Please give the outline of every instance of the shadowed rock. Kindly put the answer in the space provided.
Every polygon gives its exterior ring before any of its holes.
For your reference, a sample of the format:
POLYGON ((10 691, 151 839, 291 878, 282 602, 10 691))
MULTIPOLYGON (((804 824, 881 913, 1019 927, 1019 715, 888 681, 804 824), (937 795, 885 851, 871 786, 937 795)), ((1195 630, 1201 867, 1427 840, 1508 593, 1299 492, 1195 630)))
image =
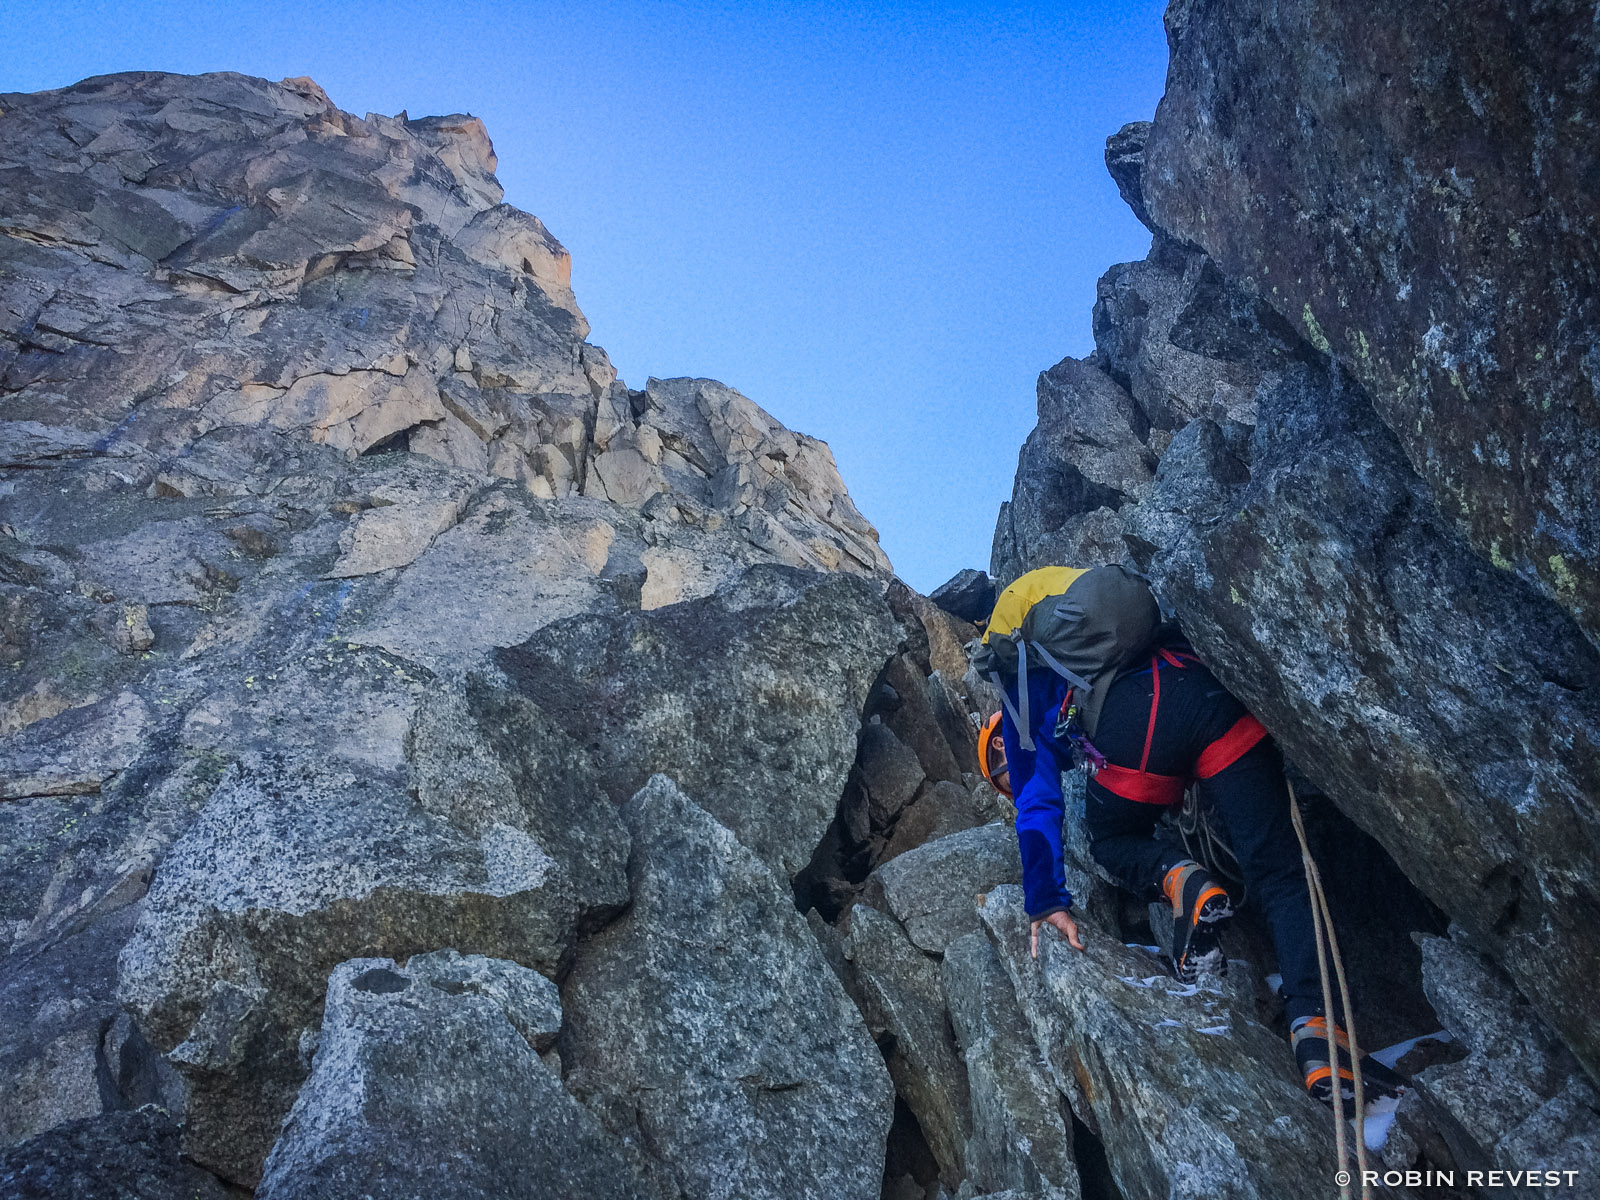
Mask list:
POLYGON ((121 1112, 75 1121, 0 1151, 0 1194, 19 1200, 56 1200, 70 1196, 74 1200, 223 1200, 231 1194, 216 1178, 181 1158, 179 1129, 168 1115, 153 1107, 134 1112, 121 1112))
POLYGON ((267 1162, 257 1196, 267 1200, 314 1195, 336 1200, 382 1195, 400 1200, 429 1200, 437 1196, 558 1200, 579 1195, 604 1200, 643 1200, 649 1193, 597 1120, 564 1089, 558 1075, 538 1059, 534 1038, 552 1037, 561 1019, 556 987, 541 975, 503 960, 442 953, 415 957, 405 968, 388 959, 353 959, 337 967, 331 977, 313 1066, 267 1162))
POLYGON ((1072 950, 1051 931, 1042 933, 1039 960, 1028 957, 1028 924, 1019 888, 1007 886, 992 891, 980 912, 1059 1088, 1068 1078, 1074 1111, 1104 1142, 1113 1175, 1124 1195, 1291 1200, 1325 1196, 1335 1168, 1325 1109, 1305 1095, 1286 1041, 1253 1020, 1253 997, 1236 998, 1207 976, 1196 988, 1179 987, 1150 954, 1092 935, 1085 955, 1072 950))
MULTIPOLYGON (((1502 1162, 1522 1162, 1548 1169, 1595 1161, 1600 1152, 1600 1095, 1566 1049, 1543 1027, 1511 985, 1485 958, 1456 941, 1429 936, 1422 939, 1424 987, 1445 1028, 1468 1048, 1468 1056, 1460 1062, 1431 1066, 1416 1076, 1426 1109, 1463 1170, 1487 1170, 1502 1162)), ((1580 1180, 1576 1194, 1596 1191, 1593 1180, 1580 1180)))
POLYGON ((1600 78, 1593 68, 1598 40, 1591 5, 1565 0, 1530 11, 1429 0, 1394 11, 1375 25, 1368 7, 1325 0, 1174 3, 1166 19, 1172 55, 1167 88, 1145 146, 1142 194, 1155 226, 1208 252, 1223 273, 1260 296, 1313 345, 1349 369, 1421 478, 1446 527, 1462 532, 1482 559, 1528 580, 1573 615, 1592 640, 1600 630, 1600 514, 1591 500, 1600 426, 1593 347, 1600 311, 1596 279, 1600 218, 1592 197, 1600 78))
POLYGON ((663 776, 656 776, 628 802, 625 813, 635 846, 628 870, 634 901, 626 914, 583 944, 562 993, 568 1021, 559 1047, 570 1087, 632 1151, 664 1193, 692 1198, 772 1197, 817 1194, 864 1200, 878 1195, 894 1093, 880 1057, 780 880, 729 831, 663 776))
POLYGON ((965 1175, 964 1152, 972 1128, 967 1078, 955 1047, 940 985, 938 964, 911 944, 893 918, 859 904, 850 911, 850 928, 842 949, 851 966, 867 1027, 885 1048, 885 1056, 897 1090, 918 1121, 946 1184, 957 1183, 965 1175))
POLYGON ((930 593, 928 598, 937 605, 963 621, 974 623, 986 622, 992 610, 996 594, 993 582, 983 570, 964 569, 930 593))
POLYGON ((1064 1100, 1039 1068, 1037 1052, 1007 974, 985 933, 975 930, 948 943, 941 971, 942 987, 968 1078, 973 1130, 966 1144, 965 1163, 971 1183, 989 1192, 1011 1188, 1048 1195, 1059 1200, 1074 1200, 1080 1194, 1078 1171, 1073 1155, 1071 1119, 1064 1100))

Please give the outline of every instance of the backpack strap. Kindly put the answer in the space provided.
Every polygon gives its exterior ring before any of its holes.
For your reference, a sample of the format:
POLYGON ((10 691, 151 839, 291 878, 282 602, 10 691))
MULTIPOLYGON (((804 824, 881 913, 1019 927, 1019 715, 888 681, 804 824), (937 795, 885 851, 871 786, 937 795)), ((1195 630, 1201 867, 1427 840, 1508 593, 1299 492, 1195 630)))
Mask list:
POLYGON ((1066 668, 1038 641, 1027 643, 1037 651, 1045 663, 1054 671, 1065 679, 1074 687, 1082 690, 1087 694, 1091 689, 1091 683, 1080 675, 1066 668))
POLYGON ((1019 628, 1011 635, 1018 652, 1018 701, 1020 712, 1018 719, 1019 746, 1030 751, 1036 749, 1031 735, 1030 716, 1030 701, 1028 681, 1028 663, 1027 644, 1019 628))
MULTIPOLYGON (((1002 704, 1012 721, 1013 725, 1018 731, 1019 745, 1021 749, 1034 750, 1035 746, 1028 731, 1023 719, 1010 701, 1003 679, 998 671, 992 671, 989 676, 991 682, 999 693, 1002 704)), ((1023 691, 1021 698, 1024 711, 1028 710, 1026 693, 1023 691)))
POLYGON ((1018 707, 1011 703, 1005 684, 998 670, 990 672, 990 679, 998 691, 1003 705, 1017 731, 1019 748, 1033 752, 1036 748, 1029 725, 1030 708, 1027 672, 1027 645, 1019 628, 1012 631, 1010 638, 1018 652, 1018 674, 1017 679, 1018 707))

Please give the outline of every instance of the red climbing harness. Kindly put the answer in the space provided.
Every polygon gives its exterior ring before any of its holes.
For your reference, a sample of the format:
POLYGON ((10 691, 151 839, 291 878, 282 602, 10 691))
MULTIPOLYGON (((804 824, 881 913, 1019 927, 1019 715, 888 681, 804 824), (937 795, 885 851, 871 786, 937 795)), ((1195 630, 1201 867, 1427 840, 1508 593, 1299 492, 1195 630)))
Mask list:
POLYGON ((1163 663, 1181 671, 1187 663, 1198 663, 1198 659, 1188 654, 1172 652, 1163 648, 1152 656, 1153 693, 1143 754, 1138 770, 1107 763, 1094 774, 1095 780, 1114 794, 1135 802, 1163 805, 1179 804, 1193 779, 1208 779, 1220 773, 1239 759, 1267 735, 1267 731, 1253 715, 1245 714, 1225 733, 1200 753, 1191 776, 1170 776, 1148 771, 1147 767, 1154 735, 1160 699, 1160 669, 1163 663))

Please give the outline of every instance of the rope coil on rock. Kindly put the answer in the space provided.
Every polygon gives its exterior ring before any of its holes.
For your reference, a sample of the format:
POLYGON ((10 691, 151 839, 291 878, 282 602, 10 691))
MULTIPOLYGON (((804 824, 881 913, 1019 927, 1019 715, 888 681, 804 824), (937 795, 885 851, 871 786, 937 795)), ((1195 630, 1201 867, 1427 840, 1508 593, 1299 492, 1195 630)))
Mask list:
POLYGON ((1227 841, 1216 829, 1209 806, 1201 804, 1197 788, 1191 787, 1173 818, 1186 852, 1213 873, 1222 876, 1238 886, 1239 905, 1248 901, 1248 888, 1236 856, 1227 841))

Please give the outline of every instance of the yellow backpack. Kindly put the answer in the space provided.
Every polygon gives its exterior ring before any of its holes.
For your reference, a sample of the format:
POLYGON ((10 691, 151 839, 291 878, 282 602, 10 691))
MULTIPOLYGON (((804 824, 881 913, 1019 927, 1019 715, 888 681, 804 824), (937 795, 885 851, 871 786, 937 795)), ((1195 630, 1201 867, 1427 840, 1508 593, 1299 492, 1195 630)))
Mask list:
POLYGON ((971 645, 970 663, 999 688, 1023 748, 1032 750, 1027 675, 1030 669, 1048 669, 1063 677, 1079 695, 1077 703, 1084 731, 1092 738, 1106 693, 1120 670, 1150 644, 1160 628, 1160 611, 1146 580, 1119 565, 1083 569, 1058 566, 1037 569, 1015 580, 999 597, 984 635, 971 645), (1008 694, 1009 683, 1015 683, 1018 699, 1014 709, 1008 694))

